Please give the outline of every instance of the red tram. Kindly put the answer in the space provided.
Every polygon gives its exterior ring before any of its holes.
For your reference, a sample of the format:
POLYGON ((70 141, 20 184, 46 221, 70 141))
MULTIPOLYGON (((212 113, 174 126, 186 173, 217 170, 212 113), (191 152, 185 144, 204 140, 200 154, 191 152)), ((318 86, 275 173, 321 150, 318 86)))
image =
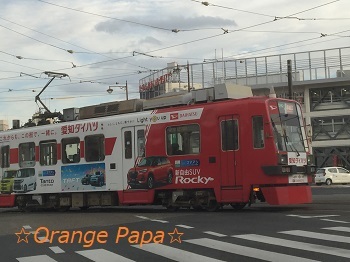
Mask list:
POLYGON ((161 108, 150 110, 27 128, 5 131, 0 133, 1 188, 0 207, 17 206, 22 209, 33 207, 51 207, 59 209, 67 209, 77 207, 152 204, 160 204, 169 208, 190 207, 197 209, 215 210, 221 206, 227 204, 239 209, 258 200, 274 205, 310 203, 312 199, 310 185, 315 168, 308 144, 300 105, 296 101, 267 97, 248 97, 236 99, 228 99, 161 108))

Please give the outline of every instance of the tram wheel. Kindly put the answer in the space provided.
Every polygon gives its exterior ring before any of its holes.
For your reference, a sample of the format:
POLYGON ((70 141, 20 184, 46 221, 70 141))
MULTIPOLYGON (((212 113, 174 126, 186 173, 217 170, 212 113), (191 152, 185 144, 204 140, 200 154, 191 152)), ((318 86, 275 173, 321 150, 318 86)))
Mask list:
POLYGON ((220 206, 217 202, 216 200, 210 200, 209 204, 207 204, 209 205, 205 207, 206 210, 210 212, 214 212, 218 210, 220 207, 220 206))

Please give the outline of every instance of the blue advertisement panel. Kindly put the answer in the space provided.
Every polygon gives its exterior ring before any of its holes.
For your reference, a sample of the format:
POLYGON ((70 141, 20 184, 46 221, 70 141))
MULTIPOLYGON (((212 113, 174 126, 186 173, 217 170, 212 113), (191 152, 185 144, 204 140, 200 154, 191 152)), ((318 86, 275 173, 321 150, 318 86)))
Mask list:
POLYGON ((62 166, 61 171, 61 191, 73 191, 96 190, 106 189, 105 171, 105 163, 96 163, 94 164, 88 164, 72 165, 62 166))

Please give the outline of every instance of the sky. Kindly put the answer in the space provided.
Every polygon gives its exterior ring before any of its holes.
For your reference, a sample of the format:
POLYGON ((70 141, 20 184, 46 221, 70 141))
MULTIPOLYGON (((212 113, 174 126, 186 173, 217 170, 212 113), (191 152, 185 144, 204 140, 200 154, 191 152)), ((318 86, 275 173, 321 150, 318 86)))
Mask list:
POLYGON ((135 0, 131 1, 115 0, 63 0, 59 1, 47 0, 0 0, 0 120, 8 120, 11 128, 13 119, 19 119, 22 125, 43 107, 35 101, 35 97, 52 78, 45 71, 63 73, 63 78, 56 77, 39 97, 51 112, 62 112, 64 108, 80 107, 125 99, 124 87, 127 80, 130 99, 139 97, 138 89, 140 80, 156 70, 166 68, 167 63, 176 62, 181 65, 197 63, 219 56, 223 59, 231 59, 343 47, 349 47, 350 27, 350 0, 252 0, 248 1, 228 0, 197 1, 191 0, 135 0), (114 91, 110 94, 106 92, 110 85, 114 91))

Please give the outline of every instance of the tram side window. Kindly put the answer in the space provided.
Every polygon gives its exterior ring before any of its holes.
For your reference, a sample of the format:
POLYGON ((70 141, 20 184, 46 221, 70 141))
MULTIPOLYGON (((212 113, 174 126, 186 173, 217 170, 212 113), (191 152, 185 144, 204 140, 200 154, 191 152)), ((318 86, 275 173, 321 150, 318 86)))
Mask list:
POLYGON ((144 130, 137 130, 137 147, 138 157, 144 157, 145 155, 145 137, 144 130))
POLYGON ((77 137, 73 138, 68 138, 62 139, 61 143, 62 145, 62 163, 66 164, 71 163, 79 163, 80 161, 80 139, 77 137))
POLYGON ((169 155, 179 155, 196 154, 200 154, 200 130, 199 125, 195 124, 190 125, 176 126, 171 127, 167 127, 166 131, 167 153, 169 155))
POLYGON ((33 142, 29 142, 27 143, 23 143, 19 144, 19 166, 22 167, 34 167, 35 165, 35 143, 33 142))
POLYGON ((125 159, 131 159, 132 157, 132 147, 133 149, 132 142, 132 132, 130 131, 125 131, 124 134, 124 145, 125 159))
POLYGON ((99 161, 101 161, 105 159, 105 140, 104 135, 100 134, 101 135, 96 135, 86 136, 85 139, 85 158, 86 162, 99 161))
POLYGON ((221 123, 221 139, 222 149, 223 151, 234 150, 238 150, 239 146, 238 139, 239 136, 238 131, 238 120, 234 119, 223 121, 221 123))
POLYGON ((57 164, 57 144, 56 140, 50 140, 46 141, 42 141, 39 143, 40 155, 40 165, 44 166, 55 165, 57 164))
POLYGON ((264 134, 263 117, 261 116, 253 116, 252 120, 253 138, 253 142, 254 148, 263 148, 264 146, 264 134))
POLYGON ((0 148, 1 152, 1 167, 4 168, 10 167, 10 159, 9 155, 10 151, 10 147, 7 145, 8 146, 3 146, 0 148))

